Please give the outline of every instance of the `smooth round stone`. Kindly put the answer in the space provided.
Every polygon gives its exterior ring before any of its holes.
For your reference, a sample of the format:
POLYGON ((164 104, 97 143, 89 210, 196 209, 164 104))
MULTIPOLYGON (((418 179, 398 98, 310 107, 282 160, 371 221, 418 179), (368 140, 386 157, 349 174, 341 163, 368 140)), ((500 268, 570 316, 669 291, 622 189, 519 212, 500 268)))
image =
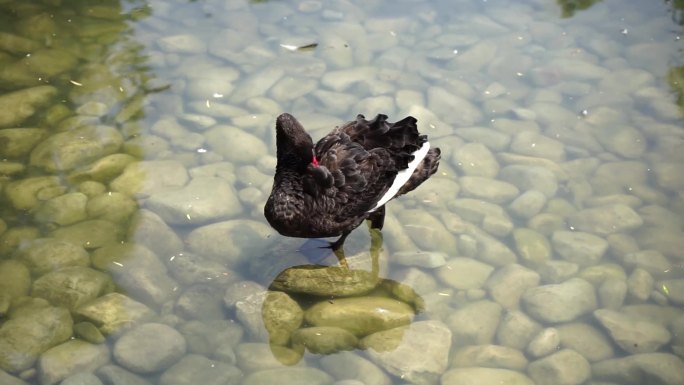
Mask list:
POLYGON ((138 203, 134 200, 123 194, 115 192, 108 192, 91 197, 86 206, 87 213, 89 218, 107 220, 111 222, 120 224, 127 223, 138 209, 138 203))
POLYGON ((527 289, 538 286, 540 279, 540 275, 536 272, 520 265, 516 264, 511 264, 499 268, 490 276, 485 285, 492 299, 507 309, 518 309, 520 298, 527 289))
POLYGON ((670 268, 670 262, 661 252, 654 250, 641 250, 622 255, 623 262, 629 267, 637 267, 643 269, 656 276, 663 276, 670 268))
POLYGON ((100 368, 96 372, 97 376, 106 384, 121 385, 151 385, 153 384, 142 377, 131 372, 117 365, 111 365, 106 365, 100 368))
POLYGON ((470 258, 465 258, 457 257, 447 260, 445 265, 436 270, 437 277, 444 283, 451 287, 462 290, 468 289, 481 288, 494 269, 494 267, 470 258))
POLYGON ((392 254, 392 262, 394 262, 406 266, 412 266, 428 268, 436 268, 442 266, 446 263, 446 257, 445 253, 424 251, 400 251, 392 254))
POLYGON ((94 160, 116 152, 120 149, 123 143, 123 138, 119 130, 108 126, 99 125, 95 126, 86 126, 52 135, 35 147, 31 153, 30 164, 44 169, 49 172, 69 171, 79 166, 85 165, 94 160))
POLYGON ((596 362, 611 358, 614 354, 613 346, 604 333, 593 326, 586 323, 569 323, 556 326, 560 338, 561 347, 565 348, 575 350, 590 362, 596 362))
POLYGON ((537 334, 530 342, 526 350, 531 357, 537 358, 546 356, 557 350, 560 343, 560 338, 557 329, 553 328, 546 328, 537 334))
POLYGON ((264 325, 270 336, 269 341, 274 344, 282 345, 286 345, 292 333, 299 328, 302 323, 304 317, 304 313, 300 307, 290 296, 283 292, 269 291, 264 301, 262 309, 262 314, 264 325))
POLYGON ((368 384, 387 385, 391 384, 390 377, 381 369, 373 363, 355 353, 349 352, 341 352, 336 354, 323 356, 320 360, 321 365, 324 370, 338 380, 338 383, 345 381, 357 381, 363 384, 368 384))
POLYGON ((90 322, 80 322, 74 325, 74 335, 84 340, 94 344, 100 344, 105 341, 105 337, 95 325, 90 322))
POLYGON ((157 43, 162 50, 168 53, 193 54, 200 54, 206 52, 207 46, 205 42, 199 38, 195 36, 187 34, 182 34, 178 35, 166 36, 157 41, 157 43))
POLYGON ((455 352, 451 361, 453 367, 483 367, 509 369, 522 371, 527 367, 528 361, 523 353, 519 350, 504 346, 496 345, 476 345, 472 346, 468 346, 455 352))
POLYGON ((461 196, 483 199, 498 204, 510 201, 519 195, 519 189, 510 183, 499 181, 494 179, 476 176, 464 176, 458 179, 461 189, 461 196))
POLYGON ((218 125, 208 130, 205 134, 206 141, 210 144, 210 149, 223 156, 226 161, 233 162, 237 164, 253 164, 268 153, 267 148, 261 139, 251 134, 231 126, 218 125), (232 146, 236 143, 240 143, 240 151, 238 151, 232 146))
POLYGON ((309 327, 296 330, 292 333, 292 342, 293 349, 303 351, 305 347, 309 352, 317 354, 330 354, 347 350, 352 350, 358 345, 358 338, 343 328, 323 326, 321 327, 309 327))
POLYGON ((68 310, 62 307, 52 307, 44 299, 31 299, 27 298, 23 301, 14 301, 12 311, 12 318, 5 321, 0 327, 0 368, 11 373, 17 373, 31 368, 42 353, 52 347, 68 341, 72 334, 73 321, 68 310))
POLYGON ((186 236, 186 243, 190 251, 194 253, 204 255, 214 260, 234 263, 243 262, 251 254, 246 251, 267 247, 271 243, 269 240, 274 232, 270 227, 263 223, 251 220, 238 219, 209 224, 196 228, 186 236))
POLYGON ((468 367, 470 368, 458 368, 452 369, 444 373, 441 377, 441 385, 471 385, 494 384, 534 385, 536 383, 524 374, 516 370, 512 370, 497 368, 468 367))
POLYGON ((138 159, 128 154, 118 153, 105 156, 84 167, 75 170, 69 174, 69 181, 75 181, 90 180, 99 181, 105 183, 119 176, 128 165, 136 161, 138 159))
POLYGON ((56 305, 63 306, 69 309, 73 310, 105 293, 114 290, 114 285, 109 276, 99 271, 87 267, 79 266, 67 267, 47 273, 34 281, 32 287, 32 295, 35 297, 43 298, 56 305))
POLYGON ((110 354, 108 346, 101 344, 93 344, 79 340, 72 340, 49 349, 42 354, 38 363, 39 369, 39 378, 41 384, 55 384, 70 376, 79 372, 87 372, 92 371, 109 362, 110 358, 110 354))
POLYGON ((596 363, 592 367, 592 373, 595 379, 602 381, 608 381, 614 383, 630 383, 639 384, 648 382, 666 385, 675 385, 682 384, 684 380, 684 362, 681 358, 669 353, 646 353, 631 355, 620 358, 611 359, 596 363))
POLYGON ((598 287, 598 294, 600 302, 604 308, 615 310, 619 309, 624 303, 628 288, 626 281, 624 279, 614 278, 608 278, 598 287))
POLYGON ((25 120, 34 114, 38 109, 47 105, 58 92, 56 87, 45 85, 27 88, 17 91, 6 93, 0 96, 0 125, 1 128, 12 127, 17 127, 25 120))
POLYGON ((409 305, 393 299, 381 297, 360 297, 356 298, 340 298, 331 302, 325 301, 319 302, 305 311, 305 322, 315 326, 333 326, 345 329, 357 336, 361 336, 388 329, 409 324, 415 315, 414 311, 409 305))
POLYGON ((493 151, 502 151, 506 149, 511 140, 510 136, 502 132, 488 128, 482 127, 466 127, 455 129, 455 134, 463 138, 469 142, 479 143, 483 144, 493 151))
POLYGON ((222 300, 223 289, 215 285, 203 284, 196 284, 187 288, 180 294, 176 300, 174 308, 175 314, 185 319, 213 320, 225 318, 225 311, 222 300))
POLYGON ((562 283, 558 284, 545 285, 530 289, 526 291, 522 298, 522 302, 530 315, 539 321, 553 323, 571 321, 596 309, 598 305, 594 287, 590 283, 583 279, 577 278, 572 278, 562 283))
POLYGON ((510 150, 515 153, 535 157, 549 159, 556 162, 561 162, 565 160, 565 145, 561 142, 556 140, 532 131, 522 131, 513 137, 513 139, 510 145, 510 150))
POLYGON ((459 171, 466 175, 492 178, 496 177, 499 171, 499 164, 492 152, 485 146, 479 143, 469 143, 457 148, 453 151, 452 162, 459 171))
POLYGON ((538 214, 544 207, 547 201, 546 196, 541 192, 534 190, 528 190, 521 194, 508 205, 508 211, 513 215, 520 218, 527 219, 531 218, 538 214))
POLYGON ((166 264, 172 277, 184 285, 189 285, 203 283, 215 283, 223 286, 233 282, 239 278, 237 273, 227 268, 224 264, 207 258, 203 256, 187 252, 179 252, 170 257, 166 264))
POLYGON ((189 184, 179 189, 159 192, 151 195, 145 204, 150 210, 156 213, 169 224, 176 225, 198 225, 227 219, 240 213, 242 209, 235 190, 230 184, 220 178, 208 177, 192 178, 189 184))
POLYGON ((536 361, 530 363, 528 370, 530 375, 537 385, 578 385, 583 383, 591 376, 591 368, 589 362, 578 353, 573 350, 567 349, 563 349, 551 355, 536 361))
POLYGON ((44 201, 51 198, 63 195, 66 189, 61 183, 58 177, 50 176, 35 177, 27 178, 11 182, 5 187, 5 196, 13 207, 18 210, 31 210, 37 207, 44 201))
POLYGON ((103 385, 102 381, 95 375, 91 373, 80 372, 69 376, 64 379, 59 385, 103 385))
POLYGON ((541 264, 551 259, 552 251, 550 243, 544 235, 534 230, 526 228, 518 228, 513 231, 513 238, 518 254, 521 258, 523 263, 533 266, 541 264))
POLYGON ((658 282, 657 286, 659 291, 665 295, 671 303, 676 305, 680 305, 684 304, 684 294, 682 294, 684 291, 684 279, 672 279, 658 282))
POLYGON ((248 375, 242 382, 243 385, 269 385, 278 383, 296 385, 330 385, 335 381, 332 377, 326 373, 318 369, 307 367, 292 367, 290 368, 280 368, 257 371, 248 375))
POLYGON ((85 194, 78 192, 72 192, 56 197, 46 201, 35 210, 34 215, 35 220, 41 223, 63 225, 68 225, 87 219, 86 208, 88 198, 85 194))
POLYGON ((647 300, 653 291, 654 279, 652 275, 645 270, 640 268, 637 268, 632 271, 627 280, 628 291, 630 295, 638 300, 643 301, 647 300))
POLYGON ((496 332, 501 316, 502 309, 500 305, 494 302, 486 300, 471 303, 452 312, 449 316, 446 322, 454 336, 453 342, 459 346, 487 344, 491 343, 496 332))
POLYGON ((24 263, 17 260, 4 260, 0 262, 0 293, 7 295, 9 299, 16 298, 28 295, 31 284, 31 275, 29 270, 24 263))
POLYGON ((178 331, 164 324, 148 323, 131 330, 122 335, 114 345, 113 353, 114 357, 119 364, 134 372, 143 374, 156 372, 167 368, 179 360, 186 353, 186 342, 184 338, 178 331))
POLYGON ((472 103, 463 97, 452 93, 446 89, 441 87, 434 86, 427 89, 428 108, 439 116, 443 116, 446 122, 455 126, 472 126, 481 121, 483 117, 482 112, 472 103), (458 114, 451 113, 454 111, 459 111, 458 114))
POLYGON ((72 225, 59 228, 50 234, 53 237, 76 245, 80 245, 87 249, 92 249, 101 247, 105 245, 121 241, 123 237, 123 229, 108 221, 95 219, 91 220, 82 221, 72 225))
POLYGON ((83 305, 75 311, 75 314, 99 326, 100 330, 103 334, 108 335, 121 331, 122 329, 129 328, 151 318, 155 313, 145 305, 119 293, 109 293, 83 305))
POLYGON ((475 239, 477 244, 477 253, 476 258, 494 266, 502 266, 516 262, 517 258, 515 253, 504 244, 488 234, 474 227, 468 227, 468 235, 475 239))
POLYGON ((226 384, 238 382, 243 376, 241 371, 236 367, 222 362, 211 360, 203 356, 194 354, 190 354, 185 356, 179 361, 163 373, 159 379, 159 385, 185 385, 204 384, 208 385, 213 384, 226 384))
POLYGON ((580 211, 568 218, 569 223, 574 229, 605 236, 616 233, 627 233, 642 226, 643 222, 642 218, 631 207, 621 204, 612 205, 586 209, 580 211))
POLYGON ((594 312, 594 316, 609 333, 614 342, 623 349, 628 352, 633 354, 648 353, 655 352, 661 347, 669 342, 671 338, 670 332, 664 327, 658 324, 642 320, 636 317, 630 315, 607 309, 599 309, 594 312))
POLYGON ((350 269, 346 267, 332 266, 320 266, 304 265, 289 268, 279 273, 272 283, 271 288, 292 293, 301 293, 309 295, 337 297, 340 296, 348 296, 365 294, 377 287, 381 283, 377 273, 363 269, 350 269))
MULTIPOLYGON (((236 88, 233 93, 229 96, 228 101, 234 104, 238 104, 252 97, 265 95, 271 89, 274 84, 284 76, 285 72, 280 66, 272 65, 258 71, 253 72, 247 77, 238 82, 236 88)), ((244 142, 238 141, 237 143, 242 143, 244 142)), ((246 146, 242 148, 249 148, 246 146)))
POLYGON ((131 242, 135 242, 150 249, 156 254, 170 256, 184 249, 183 242, 177 234, 156 214, 148 210, 140 209, 135 212, 128 228, 126 239, 131 242))
POLYGON ((127 165, 121 175, 114 179, 110 184, 112 191, 120 192, 129 196, 142 197, 147 197, 156 192, 167 190, 170 188, 184 186, 188 180, 188 175, 186 170, 182 163, 172 160, 160 160, 158 161, 143 161, 131 163, 127 165))
POLYGON ((579 231, 555 231, 552 236, 551 241, 554 249, 561 257, 570 262, 576 263, 581 266, 590 266, 598 263, 608 249, 608 241, 591 234, 579 231))
POLYGON ((242 343, 236 346, 236 356, 238 365, 240 369, 247 373, 256 372, 262 370, 275 369, 298 364, 302 358, 302 354, 284 346, 274 345, 263 343, 242 343))
POLYGON ((0 156, 4 159, 21 159, 30 153, 33 148, 47 136, 47 130, 38 128, 8 128, 0 130, 0 156))
POLYGON ((411 224, 411 226, 406 226, 405 230, 408 236, 423 250, 438 251, 449 253, 453 253, 457 248, 457 244, 455 239, 451 233, 442 225, 441 221, 429 213, 422 210, 413 209, 403 210, 398 214, 398 219, 405 224, 411 224))
POLYGON ((499 344, 513 348, 518 350, 522 350, 526 348, 532 340, 542 329, 541 325, 522 312, 516 310, 507 312, 502 319, 497 331, 496 339, 499 344))
POLYGON ((179 330, 186 340, 189 352, 209 356, 222 347, 235 347, 243 337, 244 333, 243 327, 233 320, 223 319, 205 319, 201 320, 192 320, 179 325, 179 330))
POLYGON ((499 179, 513 184, 522 191, 532 190, 536 190, 542 193, 548 198, 555 197, 558 187, 558 183, 557 178, 553 172, 545 168, 537 166, 511 165, 503 167, 499 174, 499 179))

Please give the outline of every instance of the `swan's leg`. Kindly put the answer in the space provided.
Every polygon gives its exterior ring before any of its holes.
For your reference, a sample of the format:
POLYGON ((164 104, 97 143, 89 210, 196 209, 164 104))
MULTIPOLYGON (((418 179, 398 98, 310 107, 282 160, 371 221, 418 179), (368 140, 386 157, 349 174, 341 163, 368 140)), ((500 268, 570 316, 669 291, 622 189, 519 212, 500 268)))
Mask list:
POLYGON ((385 206, 383 205, 376 210, 370 213, 368 217, 371 223, 371 228, 381 230, 384 224, 385 214, 385 206))

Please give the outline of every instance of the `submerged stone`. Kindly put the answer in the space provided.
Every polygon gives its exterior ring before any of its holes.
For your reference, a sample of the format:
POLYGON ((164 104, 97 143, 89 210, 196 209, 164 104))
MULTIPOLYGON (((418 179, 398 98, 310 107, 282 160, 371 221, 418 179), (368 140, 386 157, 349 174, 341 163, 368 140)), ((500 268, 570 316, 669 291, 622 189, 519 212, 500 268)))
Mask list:
POLYGON ((21 158, 29 154, 34 147, 47 136, 47 130, 39 128, 9 128, 0 130, 0 157, 3 158, 16 159, 21 158))
POLYGON ((53 385, 58 383, 69 376, 78 373, 92 371, 109 362, 110 356, 109 348, 105 345, 101 344, 97 345, 79 340, 71 340, 48 350, 41 355, 38 365, 40 383, 44 385, 53 385))
POLYGON ((0 128, 11 127, 15 127, 21 124, 25 120, 35 114, 37 110, 47 105, 57 93, 56 87, 43 85, 12 92, 0 96, 0 128))
POLYGON ((155 314, 152 310, 146 306, 122 294, 116 293, 110 293, 96 299, 76 309, 75 313, 82 317, 99 326, 101 332, 106 335, 112 334, 133 326, 151 318, 155 314))
POLYGON ((288 294, 281 292, 269 291, 264 300, 262 308, 262 314, 264 325, 269 334, 269 341, 274 344, 286 345, 290 338, 290 336, 296 329, 300 327, 304 317, 304 313, 298 304, 288 294))
POLYGON ((295 330, 292 334, 292 343, 293 349, 303 351, 305 347, 309 352, 317 354, 330 354, 342 351, 352 350, 358 345, 358 339, 350 332, 342 328, 326 326, 308 327, 295 330))
POLYGON ((74 267, 68 267, 45 274, 33 282, 32 291, 33 296, 46 299, 52 303, 73 310, 107 292, 112 291, 114 287, 113 283, 108 275, 88 267, 76 266, 74 267))
POLYGON ((305 318, 307 322, 315 326, 333 326, 345 329, 357 336, 364 336, 375 332, 409 324, 415 315, 414 311, 409 305, 393 299, 381 297, 359 297, 355 298, 342 298, 331 301, 325 301, 319 302, 305 311, 305 318))

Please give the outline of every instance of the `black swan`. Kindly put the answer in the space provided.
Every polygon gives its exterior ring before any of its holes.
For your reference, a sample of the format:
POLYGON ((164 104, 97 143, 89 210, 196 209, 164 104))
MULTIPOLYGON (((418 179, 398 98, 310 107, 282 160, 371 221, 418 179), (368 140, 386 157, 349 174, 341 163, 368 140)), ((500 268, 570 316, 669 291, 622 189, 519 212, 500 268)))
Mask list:
POLYGON ((416 124, 416 119, 410 116, 395 123, 388 122, 386 115, 380 114, 370 121, 359 114, 356 119, 337 127, 315 144, 302 125, 291 114, 283 113, 276 120, 277 165, 272 190, 264 209, 265 216, 271 226, 284 236, 307 238, 341 237, 329 245, 334 251, 340 248, 348 234, 366 219, 371 220, 371 227, 381 229, 383 225, 385 212, 384 205, 391 199, 413 190, 437 171, 440 158, 440 148, 431 148, 426 136, 419 133, 416 124))

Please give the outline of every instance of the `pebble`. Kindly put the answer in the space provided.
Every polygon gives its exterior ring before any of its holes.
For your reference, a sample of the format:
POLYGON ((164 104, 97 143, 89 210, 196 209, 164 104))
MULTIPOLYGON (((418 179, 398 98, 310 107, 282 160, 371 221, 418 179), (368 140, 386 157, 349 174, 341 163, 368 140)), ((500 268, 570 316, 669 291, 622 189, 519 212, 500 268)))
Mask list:
POLYGON ((499 204, 509 202, 518 196, 520 192, 514 185, 506 182, 499 181, 494 179, 476 176, 464 176, 458 179, 461 189, 461 195, 465 197, 469 197, 488 201, 499 204))
POLYGON ((221 384, 232 383, 240 380, 243 376, 242 372, 236 367, 222 362, 212 360, 200 355, 190 354, 182 358, 160 376, 158 385, 182 385, 205 384, 221 384))
POLYGON ((614 278, 608 278, 598 287, 598 294, 601 305, 605 308, 615 310, 620 308, 624 303, 628 289, 627 283, 624 279, 614 278))
POLYGON ((506 181, 513 184, 522 191, 532 190, 536 190, 542 193, 548 198, 554 197, 558 189, 558 183, 557 178, 553 172, 545 168, 537 166, 509 165, 501 169, 499 176, 501 180, 506 181))
POLYGON ((247 342, 236 345, 236 357, 238 366, 243 372, 248 373, 256 372, 262 370, 281 368, 285 365, 298 365, 302 355, 293 350, 283 346, 275 345, 271 345, 267 343, 261 343, 247 342))
POLYGON ((499 304, 486 300, 473 302, 450 313, 446 321, 446 323, 451 330, 453 335, 453 341, 458 346, 476 345, 492 343, 495 334, 499 325, 502 308, 499 304))
POLYGON ((436 276, 444 283, 453 288, 461 290, 481 288, 494 269, 492 266, 486 264, 470 258, 455 257, 447 260, 445 264, 436 270, 436 276))
POLYGON ((524 354, 519 350, 508 347, 497 345, 477 345, 473 346, 468 346, 456 351, 451 360, 451 367, 480 367, 499 368, 523 371, 528 366, 528 361, 524 354))
POLYGON ((560 343, 563 348, 571 349, 579 353, 590 362, 597 362, 614 357, 614 350, 611 342, 602 331, 587 323, 581 322, 559 324, 556 328, 560 337, 560 343))
POLYGON ((643 222, 642 218, 631 208, 623 204, 617 204, 581 210, 569 217, 568 222, 573 229, 603 236, 622 232, 627 233, 642 226, 643 222))
POLYGON ((455 167, 461 172, 466 175, 493 178, 497 176, 500 167, 497 160, 489 149, 485 145, 478 143, 468 143, 458 148, 453 151, 452 162, 455 167))
POLYGON ((332 377, 326 373, 318 369, 310 367, 285 367, 256 371, 246 376, 241 383, 244 385, 267 385, 276 383, 291 384, 324 385, 330 385, 335 381, 332 377))
POLYGON ((556 284, 544 285, 527 290, 522 297, 522 302, 529 314, 534 318, 540 321, 554 323, 571 321, 598 308, 597 300, 594 288, 590 283, 583 279, 579 278, 572 278, 562 283, 556 284))
POLYGON ((509 383, 519 385, 533 385, 536 383, 526 375, 516 370, 503 369, 499 368, 469 367, 467 368, 454 368, 447 371, 441 377, 441 384, 445 385, 452 384, 462 384, 466 385, 485 384, 504 384, 509 383))
POLYGON ((589 362, 576 351, 569 349, 563 349, 551 355, 530 363, 528 370, 530 377, 534 380, 537 385, 578 385, 583 383, 591 376, 591 368, 589 362))
POLYGON ((543 209, 546 204, 547 200, 546 196, 541 192, 534 190, 527 190, 515 198, 507 207, 509 212, 514 216, 525 219, 529 219, 538 214, 543 209))
POLYGON ((684 383, 684 363, 680 357, 667 353, 645 353, 631 355, 624 357, 611 359, 595 363, 592 367, 592 372, 595 378, 600 381, 607 381, 616 383, 639 384, 647 382, 652 382, 665 385, 678 385, 684 383))
POLYGON ((106 384, 119 385, 151 385, 152 383, 144 379, 144 378, 116 365, 106 365, 101 367, 96 371, 96 375, 106 384))
POLYGON ((562 162, 566 159, 565 146, 562 142, 545 136, 533 131, 523 131, 514 136, 510 144, 510 150, 515 153, 523 155, 548 159, 557 162, 562 162))
POLYGON ((599 322, 608 332, 614 342, 624 350, 632 354, 649 353, 655 352, 662 346, 668 343, 672 337, 670 333, 664 326, 650 322, 641 320, 635 317, 615 311, 607 309, 599 309, 594 312, 594 315, 599 322))
POLYGON ((546 237, 542 234, 532 229, 524 228, 518 228, 513 231, 513 240, 517 251, 524 264, 535 266, 543 264, 551 259, 552 251, 551 245, 546 237))
POLYGON ((587 266, 596 265, 604 255, 608 248, 608 242, 602 238, 589 233, 578 231, 557 231, 552 234, 551 241, 554 251, 564 259, 570 262, 575 263, 580 266, 587 266))
POLYGON ((79 340, 72 340, 51 348, 44 352, 41 356, 38 364, 39 370, 38 376, 41 384, 50 385, 56 384, 70 376, 74 375, 80 372, 88 372, 93 371, 109 362, 110 358, 110 352, 108 347, 103 344, 93 344, 79 340))
POLYGON ((191 54, 201 54, 206 52, 207 48, 206 43, 196 36, 185 34, 180 34, 178 35, 173 35, 160 38, 157 42, 161 50, 168 53, 191 54))
POLYGON ((510 310, 518 309, 520 298, 527 289, 538 286, 540 279, 540 275, 536 272, 523 266, 516 264, 511 264, 499 268, 490 275, 485 285, 492 299, 498 303, 504 308, 510 310))
POLYGON ((527 347, 526 351, 531 357, 538 358, 546 356, 558 350, 560 339, 557 328, 546 328, 539 332, 530 342, 527 347))
POLYGON ((186 342, 184 338, 178 331, 164 324, 147 323, 124 333, 115 343, 113 349, 113 356, 120 365, 134 372, 142 374, 153 373, 168 368, 179 360, 186 353, 186 342))

